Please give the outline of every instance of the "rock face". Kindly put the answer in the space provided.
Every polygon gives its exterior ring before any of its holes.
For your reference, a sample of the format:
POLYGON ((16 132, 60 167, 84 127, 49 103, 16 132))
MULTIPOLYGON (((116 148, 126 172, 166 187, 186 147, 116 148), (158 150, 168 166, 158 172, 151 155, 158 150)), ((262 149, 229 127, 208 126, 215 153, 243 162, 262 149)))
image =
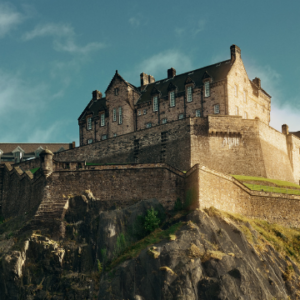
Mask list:
POLYGON ((71 198, 65 216, 59 237, 54 227, 45 226, 38 229, 25 225, 13 233, 3 233, 0 224, 0 300, 31 299, 97 299, 101 300, 126 299, 142 300, 173 299, 231 300, 236 299, 250 300, 279 299, 300 299, 299 278, 300 272, 296 264, 287 257, 280 255, 267 241, 263 246, 258 243, 260 235, 249 223, 241 224, 235 220, 227 218, 216 210, 184 212, 166 216, 162 206, 154 199, 134 203, 123 208, 99 201, 87 192, 84 196, 71 198), (152 206, 158 213, 161 220, 165 220, 161 228, 141 240, 138 216, 144 216, 152 206), (251 244, 241 229, 241 225, 246 227, 253 239, 251 244), (132 251, 143 245, 137 253, 132 251))

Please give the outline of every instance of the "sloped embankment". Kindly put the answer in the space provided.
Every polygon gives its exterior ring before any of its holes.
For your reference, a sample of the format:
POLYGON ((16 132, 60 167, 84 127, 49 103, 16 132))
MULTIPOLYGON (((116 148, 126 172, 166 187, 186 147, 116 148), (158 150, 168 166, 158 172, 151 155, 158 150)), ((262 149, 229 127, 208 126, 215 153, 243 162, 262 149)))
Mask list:
POLYGON ((154 199, 140 202, 124 207, 106 206, 87 192, 86 195, 70 199, 70 204, 63 223, 65 235, 56 240, 57 233, 51 233, 52 228, 29 229, 30 220, 18 229, 12 220, 0 225, 0 300, 15 299, 97 299, 101 300, 126 299, 144 300, 171 299, 242 299, 246 300, 275 299, 298 299, 300 294, 299 281, 300 272, 297 264, 300 259, 300 231, 221 212, 212 208, 206 211, 182 212, 164 215, 163 207, 154 199), (157 210, 162 221, 160 228, 142 239, 140 235, 139 215, 145 215, 152 206, 157 210), (13 231, 7 231, 9 222, 13 224, 13 231))

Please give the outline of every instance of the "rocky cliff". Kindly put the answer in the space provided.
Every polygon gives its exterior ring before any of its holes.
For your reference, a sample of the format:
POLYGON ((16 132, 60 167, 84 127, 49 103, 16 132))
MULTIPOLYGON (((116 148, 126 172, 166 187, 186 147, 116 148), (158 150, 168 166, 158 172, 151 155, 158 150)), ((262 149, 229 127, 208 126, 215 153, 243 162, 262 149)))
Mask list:
POLYGON ((300 273, 298 265, 300 258, 300 230, 282 227, 258 220, 249 220, 243 217, 225 213, 214 209, 190 211, 166 212, 157 200, 153 199, 134 203, 104 203, 96 199, 87 191, 84 195, 70 198, 69 205, 63 220, 49 220, 38 224, 33 222, 30 214, 6 221, 0 225, 0 300, 31 299, 95 299, 103 300, 124 299, 146 300, 169 299, 225 299, 229 300, 236 299, 300 299, 300 273), (141 220, 152 207, 158 212, 157 216, 160 220, 160 227, 148 235, 141 220))

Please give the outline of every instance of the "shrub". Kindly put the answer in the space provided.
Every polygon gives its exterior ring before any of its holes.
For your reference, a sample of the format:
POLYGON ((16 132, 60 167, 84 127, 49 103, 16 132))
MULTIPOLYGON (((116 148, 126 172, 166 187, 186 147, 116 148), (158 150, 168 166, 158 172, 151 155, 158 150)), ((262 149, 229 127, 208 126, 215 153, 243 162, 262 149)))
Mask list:
POLYGON ((150 210, 147 210, 147 215, 145 216, 144 227, 146 232, 149 233, 153 232, 156 228, 158 228, 160 223, 160 219, 157 217, 158 213, 152 206, 150 210))
POLYGON ((97 268, 99 273, 103 272, 102 271, 102 267, 101 263, 99 259, 97 259, 97 268))
POLYGON ((181 211, 183 209, 183 205, 180 198, 177 198, 174 204, 174 211, 181 211))
POLYGON ((118 237, 117 238, 117 239, 113 255, 115 256, 113 257, 116 257, 121 253, 124 251, 128 244, 128 243, 127 239, 123 233, 120 233, 118 237))

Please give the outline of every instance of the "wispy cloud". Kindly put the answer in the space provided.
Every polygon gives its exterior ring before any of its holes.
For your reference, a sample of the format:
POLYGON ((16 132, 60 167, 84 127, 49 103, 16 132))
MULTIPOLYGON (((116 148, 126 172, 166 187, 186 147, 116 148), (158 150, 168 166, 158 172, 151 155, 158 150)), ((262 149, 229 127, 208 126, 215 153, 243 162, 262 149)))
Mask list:
POLYGON ((197 23, 194 30, 194 34, 196 35, 201 32, 204 31, 206 23, 206 20, 204 19, 200 19, 197 23))
POLYGON ((96 42, 89 43, 83 46, 79 46, 76 42, 76 34, 74 30, 70 25, 66 24, 55 24, 51 23, 49 24, 45 24, 36 26, 33 30, 28 32, 23 35, 23 40, 28 41, 36 38, 49 37, 49 36, 53 38, 53 46, 56 51, 61 51, 70 53, 75 54, 87 54, 91 52, 96 51, 107 46, 104 43, 96 42))
POLYGON ((14 8, 11 4, 7 3, 0 3, 0 37, 3 37, 8 34, 11 30, 16 28, 19 24, 23 22, 24 18, 24 16, 14 8))
POLYGON ((175 35, 179 36, 180 37, 184 36, 188 31, 190 37, 191 35, 195 37, 199 33, 205 30, 206 24, 206 19, 202 19, 204 18, 201 19, 196 21, 194 20, 190 20, 189 25, 185 27, 177 27, 174 29, 175 35))

